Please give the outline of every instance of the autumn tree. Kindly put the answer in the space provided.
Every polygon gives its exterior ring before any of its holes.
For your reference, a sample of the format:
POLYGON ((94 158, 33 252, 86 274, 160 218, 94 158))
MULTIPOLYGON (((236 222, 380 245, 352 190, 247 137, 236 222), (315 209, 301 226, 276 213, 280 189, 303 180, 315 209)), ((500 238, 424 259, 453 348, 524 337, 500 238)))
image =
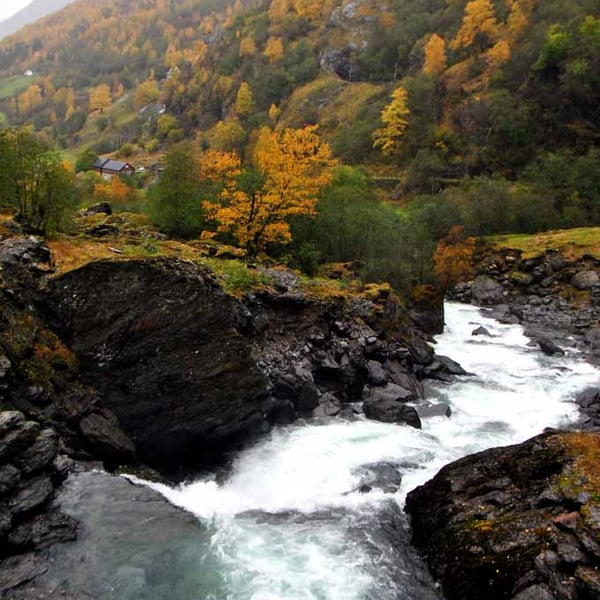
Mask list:
POLYGON ((36 83, 30 86, 20 95, 18 104, 21 114, 27 114, 40 107, 43 103, 42 92, 41 88, 36 83))
POLYGON ((254 100, 252 92, 246 81, 242 81, 236 97, 235 110, 236 114, 242 118, 250 116, 254 110, 254 100))
POLYGON ((239 51, 240 57, 247 57, 254 56, 257 52, 256 44, 252 37, 247 36, 240 39, 240 44, 239 51))
POLYGON ((263 54, 268 58, 270 62, 274 62, 282 57, 284 53, 284 49, 283 42, 281 37, 277 37, 271 36, 267 40, 263 54))
POLYGON ((445 239, 440 240, 433 257, 434 273, 438 279, 442 288, 445 290, 470 277, 472 273, 472 263, 475 241, 474 237, 465 237, 462 225, 453 226, 445 239))
POLYGON ((110 87, 106 83, 90 89, 89 102, 90 111, 97 111, 102 112, 111 105, 111 94, 110 87))
POLYGON ((507 40, 500 40, 488 50, 485 56, 490 68, 495 69, 508 62, 511 54, 510 45, 507 40))
POLYGON ((138 110, 149 104, 158 101, 160 94, 158 83, 153 79, 148 79, 142 83, 136 88, 134 96, 134 107, 138 110))
POLYGON ((451 48, 455 49, 475 47, 480 50, 484 48, 492 42, 498 37, 498 27, 493 4, 491 0, 473 0, 465 6, 465 12, 461 26, 455 38, 451 44, 451 48))
POLYGON ((446 69, 447 63, 447 59, 445 49, 445 42, 443 38, 434 33, 429 39, 425 47, 425 61, 423 70, 427 74, 434 75, 438 75, 446 69))
POLYGON ((225 185, 218 202, 206 202, 205 207, 210 217, 218 223, 218 231, 230 233, 253 256, 264 250, 267 243, 288 243, 291 238, 289 219, 294 216, 315 214, 319 190, 331 180, 332 168, 335 163, 328 145, 319 139, 314 125, 300 129, 287 129, 277 132, 265 127, 260 130, 253 157, 254 169, 239 173, 235 186, 225 185))
POLYGON ((281 110, 275 103, 271 104, 269 108, 268 115, 269 119, 273 125, 276 123, 279 118, 281 114, 281 110))
POLYGON ((105 181, 95 184, 93 192, 93 200, 96 202, 107 202, 121 210, 131 210, 134 204, 137 199, 137 195, 135 190, 124 182, 117 176, 113 176, 109 181, 105 181))
POLYGON ((382 127, 376 130, 373 135, 374 143, 374 147, 380 148, 382 153, 386 156, 393 156, 398 154, 401 142, 406 130, 410 113, 407 103, 407 91, 402 87, 397 87, 391 95, 391 102, 382 110, 381 117, 382 127))

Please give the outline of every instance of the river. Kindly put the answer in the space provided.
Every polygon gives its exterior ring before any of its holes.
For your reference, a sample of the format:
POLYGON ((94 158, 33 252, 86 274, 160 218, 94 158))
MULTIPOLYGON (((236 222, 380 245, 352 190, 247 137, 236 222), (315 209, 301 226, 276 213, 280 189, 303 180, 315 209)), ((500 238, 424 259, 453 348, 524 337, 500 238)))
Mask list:
POLYGON ((205 570, 208 582, 198 600, 424 600, 442 597, 408 544, 410 533, 401 509, 407 492, 429 479, 445 464, 460 457, 490 447, 520 442, 548 428, 573 423, 578 413, 573 398, 576 392, 599 381, 599 372, 572 352, 564 357, 549 357, 530 345, 520 326, 503 325, 482 316, 476 307, 450 303, 446 305, 446 330, 437 340, 436 352, 456 359, 472 376, 460 378, 450 385, 429 384, 428 395, 451 405, 452 415, 424 419, 422 430, 361 419, 302 422, 279 428, 236 458, 230 476, 222 483, 211 477, 175 488, 149 483, 171 502, 196 515, 210 532, 210 542, 197 564, 197 570, 205 570), (359 489, 374 466, 383 464, 393 478, 394 468, 402 475, 402 483, 396 493, 379 489, 376 480, 367 494, 359 489), (486 326, 492 337, 470 335, 478 325, 486 326))

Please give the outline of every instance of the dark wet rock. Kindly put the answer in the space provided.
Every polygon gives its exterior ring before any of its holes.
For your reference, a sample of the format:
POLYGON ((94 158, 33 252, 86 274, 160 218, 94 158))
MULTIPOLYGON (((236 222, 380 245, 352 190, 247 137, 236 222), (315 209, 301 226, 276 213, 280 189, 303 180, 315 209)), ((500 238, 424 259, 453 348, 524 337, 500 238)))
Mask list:
POLYGON ((48 566, 44 564, 44 560, 38 555, 33 553, 13 557, 0 562, 0 597, 9 599, 8 594, 20 586, 29 582, 47 572, 48 566))
POLYGON ((376 386, 382 386, 386 384, 387 380, 387 374, 381 363, 370 359, 367 363, 367 371, 368 369, 367 379, 370 384, 376 386))
MULTIPOLYGON (((30 421, 26 421, 7 431, 4 435, 0 435, 0 461, 8 460, 29 446, 36 438, 39 432, 40 428, 38 424, 30 421)), ((10 416, 9 421, 13 418, 10 416)))
POLYGON ((503 286, 488 276, 482 275, 475 279, 471 287, 471 295, 474 302, 479 305, 483 306, 497 304, 502 301, 503 295, 503 286))
POLYGON ((391 399, 381 399, 379 400, 366 400, 364 403, 364 413, 366 417, 371 419, 389 423, 404 423, 418 429, 422 426, 419 416, 415 408, 391 399))
POLYGON ((589 345, 595 350, 600 348, 600 327, 595 327, 588 330, 585 335, 585 342, 589 345))
POLYGON ((424 398, 425 394, 423 383, 417 379, 415 377, 412 373, 408 372, 408 368, 404 366, 396 360, 387 360, 384 366, 389 378, 390 382, 410 391, 418 399, 424 398))
POLYGON ((421 299, 413 299, 413 304, 409 312, 409 316, 418 329, 426 333, 433 335, 442 333, 444 328, 444 312, 443 295, 431 289, 430 293, 425 293, 421 299))
POLYGON ((4 411, 0 413, 0 436, 4 436, 8 432, 22 426, 25 421, 25 418, 22 412, 16 411, 4 411))
POLYGON ((279 398, 286 400, 291 400, 296 410, 301 413, 305 413, 310 411, 317 407, 319 403, 319 393, 311 372, 301 367, 293 367, 276 377, 274 387, 274 394, 279 398))
POLYGON ((44 468, 50 464, 56 456, 58 449, 58 435, 51 429, 46 429, 41 431, 31 446, 14 457, 14 464, 26 475, 32 474, 44 468))
POLYGON ((600 277, 596 271, 590 270, 587 270, 578 272, 574 275, 571 281, 571 285, 576 288, 580 290, 586 290, 598 285, 600 285, 600 277))
POLYGON ((564 355, 564 350, 557 344, 550 339, 546 337, 542 336, 538 336, 536 340, 538 345, 544 354, 549 355, 556 355, 554 354, 564 355))
POLYGON ((421 419, 432 417, 441 416, 450 417, 452 413, 452 409, 448 404, 444 403, 440 403, 436 404, 419 404, 415 406, 416 411, 421 419))
POLYGON ((14 466, 10 464, 6 464, 1 466, 0 467, 0 495, 6 494, 6 493, 14 488, 19 481, 21 477, 20 471, 14 466))
POLYGON ((526 287, 532 284, 534 280, 534 275, 530 273, 525 273, 518 271, 513 271, 510 276, 511 282, 522 287, 526 287))
POLYGON ((581 415, 581 417, 577 427, 581 429, 588 430, 600 429, 600 389, 596 388, 589 388, 577 394, 575 401, 579 408, 581 415))
POLYGON ((454 376, 461 375, 468 375, 468 373, 455 361, 443 355, 437 355, 431 364, 423 368, 422 373, 429 378, 436 379, 448 382, 453 380, 454 376))
POLYGON ((54 491, 54 487, 49 477, 43 475, 27 480, 21 481, 12 493, 7 502, 9 509, 13 515, 19 515, 33 510, 39 507, 48 501, 51 497, 54 491))
POLYGON ((359 491, 364 493, 373 489, 381 490, 386 493, 396 493, 399 489, 402 481, 402 477, 397 465, 383 462, 364 466, 357 470, 356 474, 360 477, 360 484, 359 491), (370 489, 362 491, 363 486, 370 489))
POLYGON ((5 355, 0 353, 0 380, 6 377, 12 365, 11 364, 10 360, 5 355))
POLYGON ((510 599, 529 600, 541 598, 580 600, 595 598, 594 586, 598 573, 592 568, 593 577, 585 577, 584 570, 600 562, 600 544, 589 544, 600 532, 600 510, 585 486, 588 481, 584 466, 599 442, 599 434, 549 432, 518 445, 488 450, 463 458, 443 468, 434 479, 413 491, 407 497, 406 510, 410 513, 414 535, 413 541, 427 559, 434 577, 442 583, 445 595, 450 600, 510 599))
POLYGON ((363 400, 370 402, 378 402, 384 400, 389 400, 397 402, 408 402, 416 399, 415 398, 414 394, 409 390, 393 383, 389 383, 382 387, 368 387, 363 400))
POLYGON ((110 410, 104 410, 90 414, 82 419, 78 425, 84 438, 96 455, 110 462, 129 462, 135 457, 135 448, 132 442, 125 434, 120 427, 116 417, 110 410))
POLYGON ((416 337, 411 340, 409 351, 414 363, 418 365, 428 365, 432 363, 434 359, 434 351, 425 341, 416 337))
POLYGON ((26 549, 30 548, 41 549, 57 543, 62 543, 75 540, 77 536, 78 522, 71 517, 60 513, 52 512, 47 514, 42 514, 18 526, 12 531, 8 537, 8 543, 16 549, 26 549))
POLYGON ((341 404, 337 398, 332 394, 327 392, 320 397, 318 406, 313 410, 312 417, 327 417, 339 415, 341 408, 341 404))
POLYGON ((513 600, 555 600, 555 597, 547 586, 542 584, 536 584, 521 591, 513 597, 513 600))
POLYGON ((471 333, 472 336, 483 336, 492 337, 490 332, 484 327, 482 326, 478 326, 478 327, 474 329, 471 333))
POLYGON ((0 240, 0 264, 9 265, 30 266, 39 263, 51 263, 51 255, 49 249, 41 239, 33 236, 25 237, 9 238, 4 240, 0 240))
POLYGON ((81 371, 84 378, 100 392, 99 402, 117 416, 121 428, 134 443, 140 458, 151 465, 174 468, 193 460, 208 461, 242 439, 264 430, 269 402, 267 379, 253 360, 250 346, 237 330, 235 302, 223 293, 208 269, 185 261, 160 258, 148 260, 119 262, 102 261, 85 266, 54 281, 48 290, 47 301, 65 335, 81 359, 81 371))

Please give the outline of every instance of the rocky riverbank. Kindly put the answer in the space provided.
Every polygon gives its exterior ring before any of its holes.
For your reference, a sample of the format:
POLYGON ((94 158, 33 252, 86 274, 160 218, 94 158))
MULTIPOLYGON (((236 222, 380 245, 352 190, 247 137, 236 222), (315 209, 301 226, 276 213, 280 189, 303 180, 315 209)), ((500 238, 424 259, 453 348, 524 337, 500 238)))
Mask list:
POLYGON ((450 299, 492 308, 491 315, 502 322, 524 324, 527 334, 539 344, 542 350, 550 354, 575 346, 583 351, 590 360, 597 363, 600 359, 600 261, 589 255, 570 259, 558 250, 548 250, 535 256, 524 257, 522 251, 509 248, 495 249, 485 246, 474 258, 474 268, 477 276, 471 281, 458 284, 450 293, 450 299))
MULTIPOLYGON (((487 315, 504 323, 519 323, 524 326, 526 335, 547 355, 563 354, 571 348, 583 353, 587 360, 594 364, 600 364, 600 261, 589 254, 571 259, 560 251, 550 249, 535 256, 524 257, 522 251, 510 248, 494 249, 484 245, 474 257, 474 271, 478 274, 473 280, 457 284, 448 294, 451 299, 485 307, 487 315)), ((600 388, 586 390, 577 399, 582 415, 579 427, 588 430, 594 430, 600 427, 600 388)), ((475 330, 473 335, 488 335, 485 330, 475 330)))
POLYGON ((406 509, 410 513, 414 535, 413 542, 425 556, 434 577, 442 583, 445 596, 450 600, 590 600, 600 598, 600 480, 598 474, 598 461, 600 457, 600 434, 549 432, 516 446, 493 449, 469 456, 444 467, 435 478, 408 495, 406 509))
MULTIPOLYGON (((153 468, 173 477, 222 462, 231 453, 266 432, 272 425, 290 423, 299 418, 318 418, 363 412, 370 418, 420 427, 420 416, 446 407, 422 410, 424 378, 448 379, 464 372, 452 360, 434 355, 426 334, 416 329, 403 305, 387 286, 368 286, 360 293, 314 293, 301 287, 300 277, 286 270, 264 269, 266 285, 237 297, 227 294, 211 270, 195 262, 168 257, 93 262, 57 278, 49 250, 41 240, 29 236, 0 239, 0 401, 9 449, 0 451, 3 502, 9 507, 0 530, 3 558, 45 548, 50 542, 74 538, 77 524, 54 510, 52 501, 66 473, 57 466, 58 455, 81 461, 100 461, 110 469, 127 463, 132 468, 153 468)), ((14 583, 9 562, 2 585, 16 587, 28 577, 26 561, 14 583)), ((425 320, 440 323, 439 314, 425 320)))

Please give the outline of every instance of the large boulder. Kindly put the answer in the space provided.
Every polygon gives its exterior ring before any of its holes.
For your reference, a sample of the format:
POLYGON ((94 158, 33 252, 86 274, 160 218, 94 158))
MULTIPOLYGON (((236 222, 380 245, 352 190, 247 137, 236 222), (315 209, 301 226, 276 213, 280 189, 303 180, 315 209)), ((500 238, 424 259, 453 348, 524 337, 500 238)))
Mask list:
POLYGON ((477 277, 474 281, 471 287, 471 293, 473 302, 483 306, 501 303, 503 299, 503 290, 502 285, 488 276, 483 275, 477 277))
POLYGON ((600 285, 600 277, 596 271, 590 270, 587 270, 578 272, 574 275, 571 281, 571 285, 576 288, 580 290, 586 290, 598 285, 600 285))
POLYGON ((547 598, 557 600, 586 600, 598 598, 600 587, 600 505, 598 501, 598 480, 597 463, 600 446, 600 434, 548 432, 519 445, 493 449, 466 457, 444 467, 433 480, 414 490, 407 496, 406 509, 411 516, 414 543, 427 559, 434 578, 440 581, 447 600, 541 600, 547 598))
POLYGON ((415 408, 389 398, 388 399, 370 400, 364 402, 364 413, 367 418, 388 423, 403 423, 421 430, 421 421, 415 408))
MULTIPOLYGON (((57 327, 80 358, 82 378, 99 392, 98 404, 116 415, 121 429, 135 445, 139 458, 148 464, 169 469, 183 464, 209 461, 242 440, 264 430, 270 405, 268 380, 256 365, 248 341, 239 331, 235 303, 222 290, 209 270, 187 261, 159 258, 119 262, 103 261, 89 264, 54 281, 48 286, 46 302, 57 327)), ((92 444, 126 455, 131 449, 110 422, 97 416, 82 421, 82 430, 92 444)))

